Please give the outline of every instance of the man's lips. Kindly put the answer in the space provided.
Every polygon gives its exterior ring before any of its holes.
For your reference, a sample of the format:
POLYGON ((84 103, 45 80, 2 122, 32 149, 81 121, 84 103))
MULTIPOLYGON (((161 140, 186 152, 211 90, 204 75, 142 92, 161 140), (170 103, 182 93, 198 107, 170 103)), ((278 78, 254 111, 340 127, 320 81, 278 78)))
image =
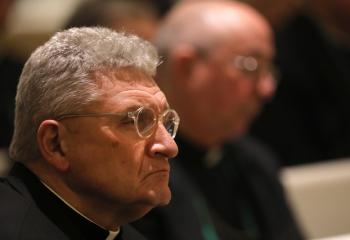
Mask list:
POLYGON ((169 175, 170 170, 168 169, 170 168, 161 168, 163 169, 154 170, 146 174, 144 178, 145 179, 151 176, 161 174, 165 174, 169 175))

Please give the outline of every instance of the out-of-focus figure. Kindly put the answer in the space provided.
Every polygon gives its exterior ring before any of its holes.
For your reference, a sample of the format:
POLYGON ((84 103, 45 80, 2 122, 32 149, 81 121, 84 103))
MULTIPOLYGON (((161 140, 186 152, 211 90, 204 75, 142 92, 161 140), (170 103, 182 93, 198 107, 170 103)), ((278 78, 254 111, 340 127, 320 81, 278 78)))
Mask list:
POLYGON ((14 111, 14 107, 16 88, 21 69, 23 65, 22 61, 14 56, 9 50, 6 46, 5 40, 6 24, 7 18, 12 6, 15 2, 15 0, 0 0, 0 72, 1 76, 0 85, 0 176, 7 170, 9 164, 8 159, 8 155, 7 151, 9 146, 13 131, 14 111))
POLYGON ((278 30, 276 34, 277 56, 276 62, 280 72, 280 83, 275 97, 265 108, 263 113, 256 121, 253 128, 253 134, 262 139, 272 147, 278 153, 283 165, 292 165, 346 157, 350 156, 350 109, 348 105, 350 98, 350 2, 345 0, 311 0, 306 3, 305 9, 278 30))
POLYGON ((151 2, 147 2, 140 0, 88 0, 82 2, 75 12, 67 22, 65 28, 87 26, 104 26, 112 29, 134 33, 147 40, 151 40, 158 25, 159 18, 157 10, 151 2))
POLYGON ((248 5, 233 1, 182 1, 167 14, 156 35, 155 43, 164 59, 157 76, 157 81, 171 104, 181 117, 181 124, 177 141, 179 148, 179 155, 171 162, 173 169, 171 181, 173 196, 169 206, 157 209, 140 222, 134 224, 151 239, 184 240, 220 239, 297 240, 302 239, 285 199, 283 190, 280 184, 275 160, 267 149, 260 143, 245 135, 251 123, 263 106, 273 95, 276 85, 272 63, 274 55, 274 49, 272 32, 268 23, 258 12, 248 5))

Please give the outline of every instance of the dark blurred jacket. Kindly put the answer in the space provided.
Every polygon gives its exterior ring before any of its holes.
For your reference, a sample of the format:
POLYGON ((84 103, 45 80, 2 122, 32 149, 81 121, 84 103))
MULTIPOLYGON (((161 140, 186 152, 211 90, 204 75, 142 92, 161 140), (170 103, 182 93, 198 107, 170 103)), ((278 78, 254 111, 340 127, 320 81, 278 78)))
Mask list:
MULTIPOLYGON (((13 240, 66 240, 70 239, 79 240, 104 240, 108 237, 108 232, 89 221, 74 211, 65 204, 43 185, 37 177, 21 164, 16 163, 6 179, 0 179, 0 239, 13 240)), ((146 240, 139 233, 129 226, 123 226, 116 240, 146 240)))
POLYGON ((284 28, 277 32, 276 37, 277 57, 276 62, 281 74, 280 85, 274 98, 264 109, 262 115, 253 123, 252 134, 261 139, 277 152, 282 165, 293 165, 350 156, 350 109, 348 105, 350 101, 350 49, 335 42, 322 30, 316 22, 305 14, 300 14, 287 24, 284 28))
POLYGON ((172 200, 168 206, 156 209, 134 224, 142 233, 150 239, 159 240, 163 239, 172 240, 201 240, 210 239, 233 240, 253 239, 264 240, 298 240, 303 239, 287 205, 283 190, 278 179, 277 169, 270 155, 260 144, 249 138, 242 139, 226 143, 216 157, 220 157, 220 161, 216 165, 208 166, 205 159, 208 155, 207 150, 199 148, 179 138, 177 142, 179 147, 179 155, 171 161, 171 177, 170 184, 172 192, 172 200), (218 238, 212 238, 214 234, 218 238))

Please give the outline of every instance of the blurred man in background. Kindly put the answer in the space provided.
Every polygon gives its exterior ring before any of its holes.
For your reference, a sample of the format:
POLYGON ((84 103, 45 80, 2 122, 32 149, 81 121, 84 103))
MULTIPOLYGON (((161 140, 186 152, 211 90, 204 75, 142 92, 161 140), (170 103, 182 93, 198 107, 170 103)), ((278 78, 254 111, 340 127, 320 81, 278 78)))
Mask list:
POLYGON ((276 85, 273 73, 272 61, 274 56, 273 38, 270 27, 264 18, 248 5, 233 1, 182 1, 169 12, 156 35, 155 42, 164 59, 156 79, 172 105, 178 111, 182 121, 177 140, 180 151, 178 157, 172 162, 173 170, 171 185, 174 194, 170 206, 152 211, 145 219, 134 224, 151 239, 184 240, 217 239, 297 240, 302 238, 286 202, 273 157, 257 140, 245 136, 251 123, 259 112, 265 102, 273 96, 276 85))
POLYGON ((65 24, 65 28, 88 26, 104 26, 119 31, 124 31, 135 34, 147 40, 152 40, 158 25, 159 15, 155 5, 151 2, 146 2, 142 0, 87 0, 81 2, 75 11, 65 24))

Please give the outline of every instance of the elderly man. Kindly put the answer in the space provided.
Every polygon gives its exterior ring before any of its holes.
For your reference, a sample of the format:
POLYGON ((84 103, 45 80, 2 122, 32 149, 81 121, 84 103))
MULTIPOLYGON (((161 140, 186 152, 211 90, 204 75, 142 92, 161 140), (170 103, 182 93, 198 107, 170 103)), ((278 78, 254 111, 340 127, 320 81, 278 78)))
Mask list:
POLYGON ((124 225, 142 216, 155 206, 167 204, 171 196, 168 186, 169 168, 168 159, 174 157, 178 150, 173 138, 176 134, 179 121, 177 113, 170 108, 165 97, 152 78, 159 62, 156 50, 147 42, 135 36, 117 33, 105 28, 73 28, 56 34, 46 43, 35 51, 26 63, 20 78, 16 100, 15 131, 10 149, 10 156, 16 163, 6 179, 2 179, 0 187, 0 239, 131 239, 145 239, 132 228, 124 225))
POLYGON ((274 94, 275 85, 271 63, 274 55, 271 30, 265 19, 249 6, 233 1, 184 1, 174 8, 166 17, 157 34, 155 42, 164 58, 158 77, 160 87, 164 91, 173 107, 179 112, 181 119, 178 141, 180 152, 176 160, 172 162, 173 177, 170 181, 174 196, 169 206, 156 210, 135 225, 154 239, 180 240, 223 239, 296 240, 302 239, 287 205, 272 158, 265 148, 254 140, 243 136, 264 102, 274 94))

